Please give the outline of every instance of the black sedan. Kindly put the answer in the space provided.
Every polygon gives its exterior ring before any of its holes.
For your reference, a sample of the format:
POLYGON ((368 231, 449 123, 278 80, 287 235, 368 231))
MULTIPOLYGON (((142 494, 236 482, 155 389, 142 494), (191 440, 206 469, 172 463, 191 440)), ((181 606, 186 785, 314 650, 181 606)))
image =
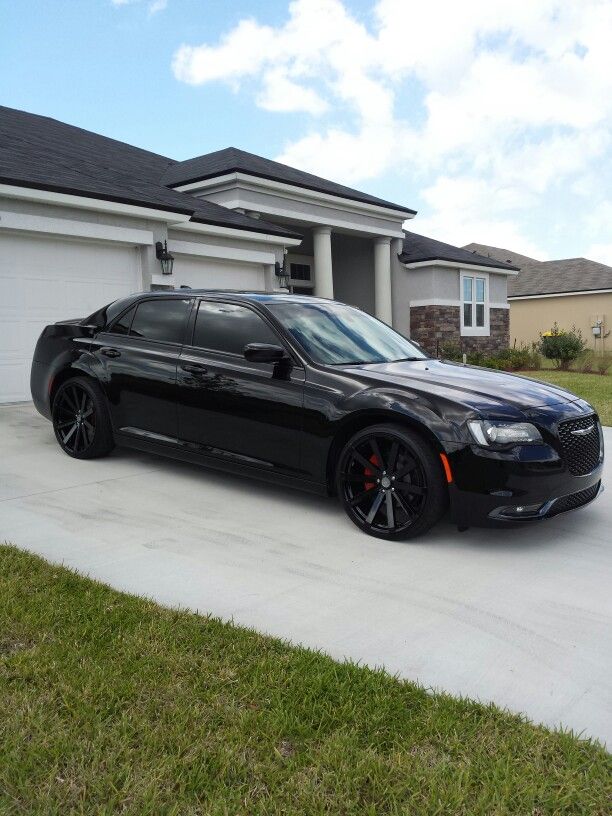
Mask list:
POLYGON ((58 443, 69 456, 83 460, 108 454, 116 443, 328 495, 337 493, 351 521, 369 534, 388 539, 406 539, 427 531, 449 509, 459 529, 472 525, 508 525, 543 519, 587 504, 600 494, 604 436, 592 406, 563 389, 514 375, 429 358, 420 347, 366 313, 338 302, 297 295, 184 290, 142 293, 112 303, 87 318, 48 325, 36 344, 30 387, 37 410, 52 421, 58 443))

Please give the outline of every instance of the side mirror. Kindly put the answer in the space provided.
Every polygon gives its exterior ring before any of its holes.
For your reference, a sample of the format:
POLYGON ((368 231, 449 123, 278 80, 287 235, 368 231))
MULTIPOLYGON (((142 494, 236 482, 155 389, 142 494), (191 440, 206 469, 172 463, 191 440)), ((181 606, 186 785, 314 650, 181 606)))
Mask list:
POLYGON ((270 344, 254 343, 250 343, 245 346, 243 350, 244 357, 251 362, 268 363, 280 361, 286 357, 285 350, 280 346, 270 344))

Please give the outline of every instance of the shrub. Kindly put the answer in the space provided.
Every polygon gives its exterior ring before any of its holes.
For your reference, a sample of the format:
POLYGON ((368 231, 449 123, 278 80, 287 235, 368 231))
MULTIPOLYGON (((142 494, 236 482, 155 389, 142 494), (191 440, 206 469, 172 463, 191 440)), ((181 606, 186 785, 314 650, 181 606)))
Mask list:
POLYGON ((591 373, 595 362, 593 352, 589 351, 584 351, 571 366, 582 373, 591 373))
POLYGON ((542 335, 540 343, 540 351, 546 358, 554 361, 557 368, 561 370, 568 370, 571 363, 577 359, 584 351, 586 347, 586 341, 584 340, 580 331, 573 327, 572 331, 567 332, 560 329, 556 323, 555 323, 550 331, 542 335))
POLYGON ((612 366, 612 356, 607 355, 600 357, 597 361, 597 370, 600 375, 606 375, 608 371, 612 366))
POLYGON ((439 346, 439 355, 441 359, 453 361, 462 361, 462 350, 459 345, 448 342, 449 343, 444 343, 439 346))

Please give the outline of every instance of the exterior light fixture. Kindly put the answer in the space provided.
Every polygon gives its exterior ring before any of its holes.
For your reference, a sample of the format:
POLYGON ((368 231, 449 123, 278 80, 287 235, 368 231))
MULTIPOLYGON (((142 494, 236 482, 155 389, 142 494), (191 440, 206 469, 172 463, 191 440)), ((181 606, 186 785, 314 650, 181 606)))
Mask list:
POLYGON ((286 258, 284 258, 282 265, 278 262, 275 263, 275 274, 277 278, 279 288, 288 289, 289 287, 289 276, 286 267, 286 258))
POLYGON ((156 258, 160 261, 163 275, 171 275, 173 271, 174 256, 168 251, 167 245, 167 241, 163 242, 159 241, 155 243, 156 251, 156 258))

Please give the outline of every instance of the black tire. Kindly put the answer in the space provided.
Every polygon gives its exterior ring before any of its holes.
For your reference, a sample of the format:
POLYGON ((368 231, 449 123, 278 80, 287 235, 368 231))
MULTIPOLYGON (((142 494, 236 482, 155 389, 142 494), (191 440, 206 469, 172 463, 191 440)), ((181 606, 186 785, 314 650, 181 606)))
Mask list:
POLYGON ((114 447, 114 442, 111 424, 103 393, 97 383, 84 377, 76 377, 62 383, 54 397, 52 416, 55 435, 60 446, 69 456, 79 459, 90 459, 102 457, 111 452, 114 447))
POLYGON ((448 493, 441 461, 436 451, 417 433, 400 425, 381 424, 363 429, 354 435, 344 447, 338 461, 336 477, 336 488, 345 511, 353 523, 369 535, 389 540, 406 540, 425 533, 442 517, 448 505, 448 493))

